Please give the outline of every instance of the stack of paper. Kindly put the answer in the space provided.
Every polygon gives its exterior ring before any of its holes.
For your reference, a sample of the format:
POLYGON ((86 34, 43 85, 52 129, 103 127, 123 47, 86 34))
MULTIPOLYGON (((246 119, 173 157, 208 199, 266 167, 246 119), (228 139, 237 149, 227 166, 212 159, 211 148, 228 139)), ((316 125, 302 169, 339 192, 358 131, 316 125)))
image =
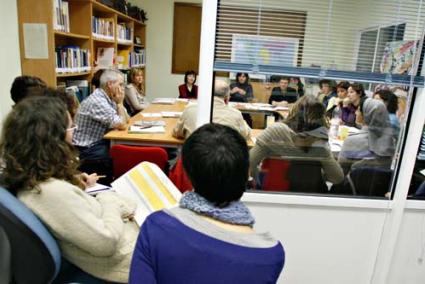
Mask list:
POLYGON ((162 117, 167 118, 176 118, 181 117, 182 113, 182 112, 163 111, 164 112, 161 112, 162 117))
POLYGON ((155 104, 173 104, 177 101, 176 100, 175 98, 158 98, 154 99, 152 103, 155 104))
POLYGON ((132 125, 132 126, 129 127, 128 133, 165 133, 165 127, 163 126, 154 126, 148 127, 132 125))

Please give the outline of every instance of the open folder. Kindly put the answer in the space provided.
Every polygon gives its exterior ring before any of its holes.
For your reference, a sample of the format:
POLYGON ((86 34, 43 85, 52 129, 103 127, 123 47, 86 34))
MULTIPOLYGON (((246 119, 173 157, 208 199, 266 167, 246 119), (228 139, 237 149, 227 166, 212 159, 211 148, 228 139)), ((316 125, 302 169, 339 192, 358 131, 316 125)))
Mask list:
POLYGON ((151 212, 176 206, 182 194, 168 178, 160 168, 155 164, 147 162, 142 162, 120 177, 111 184, 113 189, 118 193, 129 197, 137 203, 137 208, 135 214, 135 219, 139 227, 151 212))

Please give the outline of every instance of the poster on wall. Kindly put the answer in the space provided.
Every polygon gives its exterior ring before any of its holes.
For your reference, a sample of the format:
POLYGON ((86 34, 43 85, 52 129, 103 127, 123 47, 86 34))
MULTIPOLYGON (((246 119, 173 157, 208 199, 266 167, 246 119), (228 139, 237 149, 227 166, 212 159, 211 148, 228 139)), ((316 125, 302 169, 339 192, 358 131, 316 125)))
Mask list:
POLYGON ((400 74, 411 75, 414 57, 417 48, 418 42, 414 40, 409 41, 399 41, 387 42, 380 67, 380 71, 383 73, 400 74))
MULTIPOLYGON (((258 65, 294 66, 296 66, 297 62, 299 40, 295 38, 268 36, 237 34, 233 34, 232 39, 232 43, 231 62, 258 65)), ((252 74, 250 78, 259 78, 264 79, 265 75, 258 75, 252 74)))

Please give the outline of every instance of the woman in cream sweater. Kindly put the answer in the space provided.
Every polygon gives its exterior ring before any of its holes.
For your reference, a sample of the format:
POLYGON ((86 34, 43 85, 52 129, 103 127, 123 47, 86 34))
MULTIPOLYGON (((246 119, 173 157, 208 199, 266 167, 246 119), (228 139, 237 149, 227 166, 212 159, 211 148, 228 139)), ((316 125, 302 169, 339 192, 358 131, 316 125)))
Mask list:
POLYGON ((99 194, 94 198, 83 191, 84 186, 78 178, 77 166, 78 166, 77 154, 71 144, 73 131, 75 127, 65 105, 56 98, 40 97, 32 97, 21 102, 10 112, 4 124, 0 144, 3 161, 0 183, 7 188, 34 212, 44 223, 59 243, 63 257, 86 272, 102 279, 123 283, 127 282, 131 258, 139 228, 131 218, 136 206, 133 202, 111 192, 99 194))

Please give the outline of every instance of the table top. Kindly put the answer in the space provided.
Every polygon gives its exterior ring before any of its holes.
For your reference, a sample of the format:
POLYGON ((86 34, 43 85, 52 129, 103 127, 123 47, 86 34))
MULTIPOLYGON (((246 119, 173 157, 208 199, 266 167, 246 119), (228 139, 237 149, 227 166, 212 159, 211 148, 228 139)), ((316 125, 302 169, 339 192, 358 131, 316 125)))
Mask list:
MULTIPOLYGON (((172 112, 182 112, 188 103, 177 100, 175 104, 151 104, 144 110, 131 118, 129 122, 129 126, 140 120, 145 120, 150 121, 157 120, 161 120, 165 122, 165 133, 128 133, 128 130, 110 130, 103 138, 110 140, 116 144, 123 144, 144 145, 168 147, 173 147, 175 148, 180 146, 184 143, 184 139, 177 139, 172 136, 172 131, 178 120, 178 118, 150 117, 143 116, 142 114, 146 115, 151 113, 172 112)), ((262 129, 253 129, 251 134, 252 137, 256 137, 261 133, 262 129)), ((247 141, 249 148, 253 147, 255 138, 247 141)))

